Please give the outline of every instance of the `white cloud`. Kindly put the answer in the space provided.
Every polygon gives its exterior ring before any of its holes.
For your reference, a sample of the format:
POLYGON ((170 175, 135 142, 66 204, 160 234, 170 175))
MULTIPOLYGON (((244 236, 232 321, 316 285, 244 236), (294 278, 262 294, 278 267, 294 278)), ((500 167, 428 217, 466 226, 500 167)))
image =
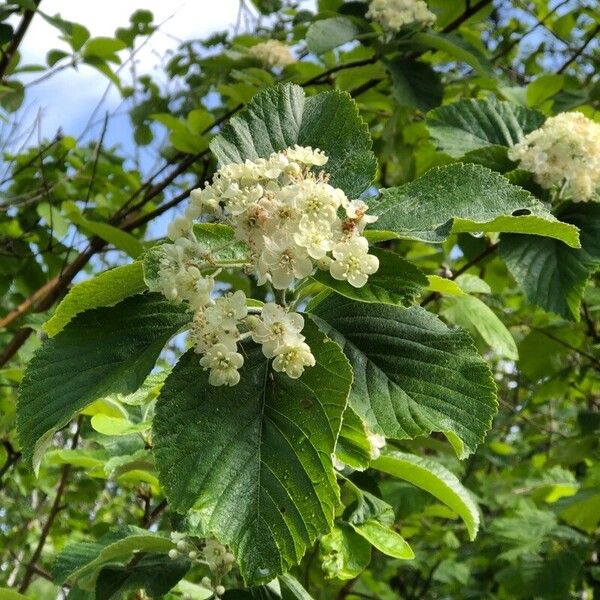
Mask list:
MULTIPOLYGON (((230 29, 235 21, 239 5, 238 0, 220 0, 216 2, 201 0, 191 0, 176 2, 166 2, 162 0, 106 0, 101 4, 78 0, 45 0, 41 8, 47 14, 53 16, 58 13, 65 19, 79 23, 88 28, 92 36, 113 36, 117 27, 126 27, 129 23, 129 16, 136 10, 142 8, 153 11, 155 24, 163 23, 135 56, 137 73, 149 72, 158 67, 168 52, 177 48, 180 40, 202 38, 213 32, 230 29)), ((62 71, 46 81, 28 88, 26 100, 28 118, 39 112, 42 117, 42 136, 52 137, 60 126, 66 134, 78 135, 108 86, 108 79, 89 66, 81 65, 78 70, 70 69, 62 71)), ((41 17, 36 15, 21 46, 23 64, 44 64, 46 54, 51 48, 69 49, 65 42, 58 39, 60 33, 41 17)), ((109 93, 99 114, 115 108, 121 102, 118 94, 113 88, 109 93)), ((30 81, 39 77, 39 72, 23 76, 23 81, 30 81)))

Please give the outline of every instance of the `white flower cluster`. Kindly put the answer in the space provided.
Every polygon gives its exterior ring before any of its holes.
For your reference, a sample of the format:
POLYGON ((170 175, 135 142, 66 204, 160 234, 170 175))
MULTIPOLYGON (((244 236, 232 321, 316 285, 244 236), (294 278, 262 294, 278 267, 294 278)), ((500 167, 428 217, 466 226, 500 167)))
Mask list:
POLYGON ((540 128, 530 133, 520 142, 508 150, 508 155, 511 160, 519 161, 521 167, 534 173, 536 181, 545 188, 564 185, 563 191, 574 201, 585 201, 592 198, 600 185, 600 125, 578 112, 565 112, 549 118, 545 122, 540 128))
POLYGON ((169 226, 168 235, 174 243, 163 250, 156 289, 174 302, 187 302, 194 313, 190 338, 197 352, 203 354, 200 363, 209 372, 209 383, 216 386, 237 384, 240 379, 239 370, 245 361, 236 344, 249 337, 260 344, 266 357, 273 358, 273 368, 293 378, 299 378, 306 367, 315 365, 315 359, 301 334, 304 324, 303 317, 271 302, 254 311, 262 314, 249 316, 245 293, 240 291, 212 300, 216 264, 211 259, 210 250, 197 241, 193 231, 193 221, 208 212, 232 225, 236 238, 247 244, 250 256, 249 270, 255 275, 260 286, 269 281, 276 290, 284 290, 312 274, 316 267, 327 269, 335 279, 344 280, 354 287, 361 287, 379 267, 378 258, 368 253, 368 242, 362 234, 366 225, 377 218, 367 214, 367 205, 359 200, 349 200, 342 190, 332 187, 328 182, 328 175, 322 172, 315 174, 312 168, 324 166, 328 159, 320 150, 296 146, 262 159, 224 166, 216 173, 212 183, 193 191, 184 215, 175 219, 169 226))
POLYGON ((435 22, 436 17, 428 8, 426 3, 422 0, 371 0, 366 16, 371 19, 378 22, 385 28, 389 30, 396 31, 407 25, 414 23, 419 23, 425 26, 430 26, 435 22))
POLYGON ((285 67, 297 61, 286 44, 277 40, 269 40, 257 44, 248 49, 248 53, 262 62, 266 66, 270 68, 275 67, 285 67))
POLYGON ((214 577, 203 577, 201 582, 203 586, 212 591, 216 597, 222 596, 226 591, 223 585, 220 584, 221 579, 233 568, 235 562, 235 558, 231 552, 222 544, 216 540, 212 539, 203 540, 199 545, 191 538, 182 533, 176 532, 171 532, 171 540, 176 544, 176 548, 171 549, 168 554, 171 559, 175 560, 181 557, 186 557, 193 561, 206 564, 214 577))
POLYGON ((312 273, 316 265, 329 270, 334 279, 347 280, 353 287, 362 287, 379 266, 378 259, 368 253, 368 242, 362 235, 366 225, 375 221, 376 217, 366 214, 368 206, 360 200, 349 200, 341 189, 335 188, 328 183, 328 175, 322 171, 315 176, 312 169, 326 164, 328 157, 321 151, 306 147, 295 146, 284 151, 272 154, 269 158, 224 166, 216 174, 212 184, 192 192, 187 217, 194 218, 208 207, 214 210, 220 207, 222 217, 233 226, 237 239, 245 241, 250 248, 254 270, 260 286, 269 280, 275 289, 286 289, 297 280, 304 279, 312 273))

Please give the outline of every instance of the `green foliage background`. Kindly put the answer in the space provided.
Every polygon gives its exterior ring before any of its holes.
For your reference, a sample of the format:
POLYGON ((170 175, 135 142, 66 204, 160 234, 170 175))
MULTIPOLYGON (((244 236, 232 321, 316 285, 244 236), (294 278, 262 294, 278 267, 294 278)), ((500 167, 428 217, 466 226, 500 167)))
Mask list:
MULTIPOLYGON (((203 567, 166 557, 171 529, 203 534, 173 509, 188 509, 198 497, 192 483, 166 502, 174 483, 161 473, 162 454, 169 450, 170 421, 180 421, 193 396, 167 386, 151 432, 157 397, 183 346, 175 336, 186 319, 158 295, 138 295, 146 288, 139 257, 147 263, 167 221, 221 161, 256 155, 278 140, 236 137, 257 106, 239 115, 254 97, 307 96, 299 143, 330 140, 337 184, 350 195, 390 187, 368 203, 380 218, 369 232, 383 267, 361 294, 318 275, 306 297, 328 288, 337 293, 308 309, 314 322, 345 350, 351 362, 379 366, 375 350, 360 337, 361 326, 402 341, 391 346, 395 360, 376 373, 354 371, 353 409, 374 405, 377 423, 390 438, 389 452, 340 483, 345 510, 336 510, 337 527, 325 537, 309 532, 276 585, 245 588, 237 570, 228 579, 226 598, 404 599, 429 598, 600 598, 600 381, 599 204, 564 203, 555 211, 549 194, 507 158, 507 148, 555 113, 574 109, 600 121, 600 7, 595 0, 429 1, 438 19, 431 31, 407 30, 390 37, 364 19, 365 3, 319 0, 315 12, 282 0, 241 2, 239 28, 201 40, 186 40, 155 76, 126 77, 121 67, 135 60, 136 49, 158 27, 143 6, 110 38, 92 38, 84 26, 46 13, 40 0, 12 0, 0 7, 0 137, 8 144, 29 90, 20 75, 36 71, 44 78, 73 67, 98 69, 122 96, 132 124, 132 145, 155 152, 158 166, 150 173, 104 141, 112 119, 107 115, 97 140, 83 144, 65 134, 3 155, 0 215, 0 598, 111 598, 128 597, 206 598, 203 567), (432 407, 415 400, 422 393, 432 396, 445 368, 454 370, 445 383, 462 403, 471 390, 458 373, 477 380, 489 402, 466 404, 467 416, 437 424, 432 407), (32 19, 47 19, 71 51, 49 49, 45 65, 22 64, 18 49, 32 19), (257 42, 275 37, 291 45, 299 61, 283 69, 269 69, 245 52, 257 42), (432 348, 417 387, 409 378, 410 334, 416 326, 425 330, 432 348), (391 419, 368 393, 369 386, 390 386, 415 418, 413 423, 391 419), (486 439, 472 422, 492 420, 491 383, 473 342, 490 367, 498 390, 498 411, 486 439), (101 372, 85 359, 100 346, 106 365, 101 372), (375 182, 366 139, 367 126, 378 165, 375 182), (29 402, 15 418, 19 386, 29 402), (135 331, 121 348, 122 334, 134 320, 135 331), (85 282, 58 307, 75 280, 85 282), (82 311, 99 306, 92 323, 82 311), (366 128, 343 93, 353 98, 366 128), (299 88, 272 88, 275 83, 298 84, 299 88), (351 315, 353 328, 336 317, 351 315)), ((195 448, 179 446, 181 463, 209 445, 241 416, 251 421, 254 408, 239 402, 233 387, 230 419, 211 410, 211 402, 224 400, 221 391, 208 394, 203 408, 211 428, 191 427, 195 448)), ((349 465, 362 468, 369 462, 363 427, 366 412, 345 416, 336 452, 349 465)), ((347 388, 351 385, 346 363, 311 324, 311 338, 347 388)), ((322 465, 311 464, 311 475, 324 481, 320 503, 334 514, 335 485, 322 465)), ((225 270, 221 281, 264 301, 264 294, 245 274, 225 270)), ((306 426, 302 434, 329 455, 335 443, 306 426)), ((209 471, 225 481, 235 469, 235 457, 209 471)), ((196 382, 199 377, 183 357, 176 373, 196 382)), ((203 234, 219 245, 227 233, 207 227, 203 234)), ((341 421, 341 412, 331 406, 323 423, 341 421)), ((274 391, 265 403, 274 412, 282 398, 274 391)), ((243 261, 235 245, 222 260, 243 261)), ((234 512, 238 496, 230 494, 221 501, 234 512)), ((211 516, 223 529, 233 518, 211 516)), ((324 376, 311 382, 317 399, 324 376)))

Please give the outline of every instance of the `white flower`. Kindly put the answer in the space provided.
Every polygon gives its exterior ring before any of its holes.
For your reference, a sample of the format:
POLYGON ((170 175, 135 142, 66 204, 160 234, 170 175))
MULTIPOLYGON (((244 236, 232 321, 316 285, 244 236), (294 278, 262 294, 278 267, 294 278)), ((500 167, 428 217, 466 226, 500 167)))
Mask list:
POLYGON ((217 299, 213 305, 205 309, 204 315, 208 324, 213 326, 222 328, 228 332, 237 328, 237 322, 246 317, 247 313, 246 296, 240 289, 233 294, 229 294, 217 299))
POLYGON ((393 31, 397 31, 406 25, 414 23, 419 23, 425 26, 432 25, 435 21, 436 17, 428 8, 426 3, 422 0, 371 0, 368 11, 366 15, 369 18, 378 22, 385 28, 393 31))
POLYGON ((566 112, 547 119, 542 127, 530 133, 520 142, 508 150, 508 155, 511 160, 519 161, 521 167, 534 173, 536 181, 545 189, 564 185, 564 193, 574 201, 584 201, 592 199, 600 185, 600 124, 588 119, 580 112, 566 112))
POLYGON ((379 266, 379 261, 377 257, 368 254, 368 241, 363 237, 353 237, 348 240, 338 243, 333 249, 333 256, 335 260, 330 264, 330 273, 335 279, 342 280, 346 280, 354 287, 358 288, 364 286, 368 279, 368 275, 375 273, 379 266))
POLYGON ((267 241, 267 246, 261 255, 257 271, 259 275, 259 284, 264 283, 267 279, 267 274, 269 274, 273 286, 277 289, 287 289, 294 281, 294 279, 303 279, 310 275, 313 269, 313 264, 305 250, 295 244, 284 245, 273 242, 267 241))
POLYGON ((280 372, 284 372, 291 378, 296 379, 300 377, 304 371, 305 367, 317 364, 308 344, 301 342, 293 345, 285 345, 278 351, 273 362, 273 370, 280 372))
POLYGON ((367 225, 377 221, 378 217, 374 215, 367 215, 368 205, 361 200, 351 200, 346 207, 346 213, 351 221, 353 226, 358 233, 362 233, 367 225))
POLYGON ((174 219, 168 226, 167 231, 167 235, 170 239, 174 241, 179 238, 187 236, 191 230, 192 224, 192 220, 186 216, 181 216, 174 219))
POLYGON ((302 147, 296 144, 293 148, 289 148, 286 150, 286 154, 289 160, 302 163, 306 165, 322 166, 326 164, 329 158, 320 150, 309 147, 302 147))
POLYGON ((206 369, 210 369, 209 378, 210 385, 219 386, 223 385, 234 386, 239 382, 240 378, 238 370, 243 364, 244 360, 241 354, 231 351, 225 344, 216 344, 207 350, 206 355, 200 359, 200 364, 206 369))
POLYGON ((304 247, 310 257, 317 260, 323 258, 332 249, 334 242, 332 238, 331 226, 327 220, 312 220, 306 214, 300 221, 297 233, 294 234, 294 240, 298 246, 304 247))
POLYGON ((287 45, 277 40, 267 40, 269 41, 259 43, 249 48, 248 53, 261 61, 268 67, 284 67, 293 63, 296 61, 287 45))
POLYGON ((274 303, 266 303, 262 309, 260 319, 257 319, 252 330, 252 337, 255 342, 262 344, 263 353, 268 357, 272 357, 285 346, 289 346, 303 341, 305 339, 300 334, 304 326, 304 320, 302 316, 295 312, 288 312, 282 307, 274 303))
POLYGON ((367 437, 370 447, 370 455, 372 459, 377 459, 381 454, 381 449, 386 446, 386 441, 385 436, 369 431, 367 433, 367 437))

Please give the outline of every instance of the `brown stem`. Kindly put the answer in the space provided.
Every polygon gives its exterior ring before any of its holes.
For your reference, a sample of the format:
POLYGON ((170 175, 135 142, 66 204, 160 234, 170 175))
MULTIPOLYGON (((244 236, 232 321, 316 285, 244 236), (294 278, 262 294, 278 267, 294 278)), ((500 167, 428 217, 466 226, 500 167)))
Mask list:
POLYGON ((600 32, 600 24, 598 24, 591 33, 588 38, 573 55, 568 58, 558 70, 557 73, 561 74, 575 61, 581 56, 588 46, 596 37, 600 32))
MULTIPOLYGON (((469 269, 483 260, 495 252, 499 244, 495 243, 488 246, 479 254, 467 262, 449 277, 450 280, 454 280, 469 269)), ((437 292, 432 292, 421 302, 421 306, 425 306, 434 300, 438 299, 441 295, 437 292)))
MULTIPOLYGON (((32 21, 35 11, 30 10, 26 10, 17 29, 14 34, 8 47, 0 58, 0 81, 3 80, 7 70, 19 47, 32 21)), ((42 0, 33 0, 36 7, 37 8, 42 0)))
MULTIPOLYGON (((20 593, 26 592, 34 576, 37 564, 42 552, 51 529, 58 514, 63 507, 61 505, 63 496, 67 485, 71 470, 71 465, 68 464, 63 466, 60 479, 57 487, 55 496, 46 522, 42 529, 41 534, 36 547, 26 568, 24 577, 18 589, 20 593)), ((81 414, 78 418, 75 432, 70 445, 70 449, 75 449, 79 442, 80 432, 82 421, 81 414)))
POLYGON ((443 33, 448 33, 458 28, 466 21, 486 6, 491 3, 491 0, 481 0, 475 4, 471 6, 467 6, 465 11, 458 17, 453 21, 447 24, 443 29, 443 33))

